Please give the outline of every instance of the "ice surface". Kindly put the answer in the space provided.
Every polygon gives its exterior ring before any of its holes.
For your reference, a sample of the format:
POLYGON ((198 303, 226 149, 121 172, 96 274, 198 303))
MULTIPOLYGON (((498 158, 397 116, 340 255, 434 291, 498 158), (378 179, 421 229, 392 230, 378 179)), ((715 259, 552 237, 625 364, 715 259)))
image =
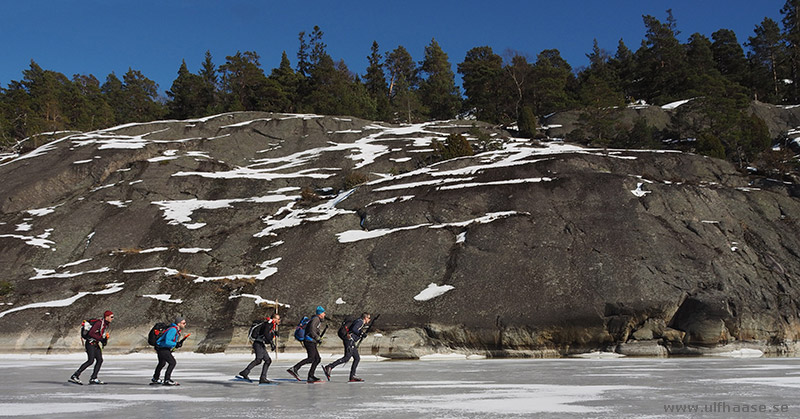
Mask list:
MULTIPOLYGON (((444 355, 428 357, 426 361, 374 362, 377 358, 364 354, 357 374, 367 381, 353 385, 346 381, 349 364, 333 370, 332 381, 311 385, 288 378, 285 369, 299 360, 300 353, 269 353, 274 360, 267 376, 279 385, 263 386, 230 380, 253 358, 248 354, 200 355, 178 351, 174 379, 182 384, 177 387, 147 386, 157 359, 152 351, 123 356, 107 355, 99 376, 106 386, 76 386, 65 381, 84 359, 84 354, 43 356, 11 355, 0 360, 5 379, 0 383, 0 416, 24 417, 33 415, 66 418, 103 417, 164 417, 167 411, 175 417, 236 417, 403 418, 412 417, 467 418, 505 417, 516 418, 542 417, 546 418, 755 417, 752 413, 725 412, 714 415, 665 413, 666 405, 695 405, 700 409, 721 406, 764 405, 769 409, 786 407, 786 413, 761 417, 797 417, 800 410, 795 394, 800 385, 800 359, 774 358, 740 359, 723 358, 475 360, 444 355)), ((323 363, 329 363, 341 354, 327 345, 322 346, 323 363)), ((289 347, 299 351, 298 342, 288 342, 289 347)), ((300 373, 308 373, 308 365, 300 373)), ((81 377, 86 382, 88 372, 81 377)))

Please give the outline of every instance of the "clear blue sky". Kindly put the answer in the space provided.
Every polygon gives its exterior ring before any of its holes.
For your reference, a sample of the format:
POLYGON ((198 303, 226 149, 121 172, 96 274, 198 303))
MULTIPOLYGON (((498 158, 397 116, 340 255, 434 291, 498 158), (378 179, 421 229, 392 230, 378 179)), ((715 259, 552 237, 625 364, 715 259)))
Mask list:
POLYGON ((638 49, 645 32, 641 16, 648 13, 662 21, 666 20, 666 9, 671 8, 677 21, 681 42, 697 31, 708 36, 720 28, 733 29, 743 44, 765 16, 780 22, 780 9, 786 0, 686 0, 670 1, 636 0, 528 1, 446 0, 352 1, 194 0, 0 0, 0 86, 6 87, 11 80, 20 80, 32 58, 43 68, 60 72, 71 78, 73 74, 94 74, 102 83, 112 70, 120 77, 131 67, 158 83, 160 92, 169 89, 183 58, 192 72, 197 72, 206 50, 210 50, 216 65, 224 64, 225 56, 248 50, 257 51, 266 74, 279 64, 282 50, 286 52, 295 67, 299 31, 310 33, 315 24, 322 28, 329 53, 335 60, 344 59, 352 72, 364 74, 372 40, 379 42, 382 53, 403 44, 417 62, 422 60, 425 46, 435 37, 455 67, 472 47, 488 45, 497 53, 512 49, 534 57, 543 49, 556 48, 575 69, 589 64, 585 54, 591 51, 593 39, 597 38, 601 48, 614 52, 621 37, 631 50, 638 49))

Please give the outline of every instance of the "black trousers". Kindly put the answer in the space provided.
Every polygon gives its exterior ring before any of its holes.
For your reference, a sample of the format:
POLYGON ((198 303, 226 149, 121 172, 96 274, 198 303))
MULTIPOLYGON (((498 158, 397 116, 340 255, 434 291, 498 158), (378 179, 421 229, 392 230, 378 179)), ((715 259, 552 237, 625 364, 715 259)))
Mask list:
POLYGON ((271 358, 266 348, 265 343, 257 341, 253 342, 253 348, 255 352, 255 359, 251 362, 248 365, 243 371, 249 375, 250 371, 264 361, 261 372, 260 379, 262 381, 266 380, 267 374, 268 369, 271 364, 271 358))
POLYGON ((332 369, 339 365, 346 364, 352 357, 353 361, 350 371, 350 378, 355 377, 357 367, 360 361, 360 356, 354 339, 350 339, 343 341, 344 347, 344 356, 341 358, 328 365, 332 369))
POLYGON ((82 364, 74 374, 78 378, 81 373, 93 363, 95 364, 91 378, 96 379, 103 362, 102 349, 99 345, 101 344, 95 341, 91 343, 88 339, 85 343, 85 347, 88 358, 88 360, 82 364))
POLYGON ((303 360, 298 363, 293 367, 295 371, 306 364, 311 363, 311 367, 309 371, 308 377, 309 379, 315 376, 315 371, 321 360, 317 347, 317 343, 313 341, 304 341, 303 344, 307 352, 307 358, 303 360))
POLYGON ((153 376, 154 379, 159 379, 162 368, 166 365, 168 365, 165 373, 164 380, 170 380, 172 372, 176 365, 176 361, 172 353, 171 348, 155 348, 158 356, 158 363, 153 376))

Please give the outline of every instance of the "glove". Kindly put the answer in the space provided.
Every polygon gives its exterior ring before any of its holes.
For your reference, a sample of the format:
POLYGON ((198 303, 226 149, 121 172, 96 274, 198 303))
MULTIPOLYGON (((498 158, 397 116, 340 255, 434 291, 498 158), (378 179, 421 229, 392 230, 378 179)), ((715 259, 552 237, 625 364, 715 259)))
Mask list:
POLYGON ((320 338, 316 340, 317 345, 321 345, 323 341, 323 338, 320 338))
POLYGON ((106 337, 105 337, 100 340, 100 341, 104 347, 105 346, 107 345, 108 338, 106 337))
POLYGON ((176 348, 181 348, 183 344, 183 341, 178 341, 176 344, 175 348, 178 349, 176 348))
POLYGON ((277 347, 275 343, 274 342, 270 342, 270 346, 272 351, 276 351, 277 347))

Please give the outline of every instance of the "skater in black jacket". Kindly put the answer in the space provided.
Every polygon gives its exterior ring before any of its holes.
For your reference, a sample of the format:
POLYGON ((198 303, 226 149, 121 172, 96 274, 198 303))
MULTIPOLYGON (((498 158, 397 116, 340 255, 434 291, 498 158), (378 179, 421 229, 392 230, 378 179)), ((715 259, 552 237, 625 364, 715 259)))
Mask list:
POLYGON ((266 346, 269 345, 272 351, 276 351, 276 346, 275 339, 277 335, 280 322, 280 315, 274 313, 270 318, 266 319, 250 333, 250 337, 253 341, 253 349, 255 353, 255 359, 249 363, 247 367, 239 373, 240 377, 250 381, 249 374, 251 370, 263 362, 259 383, 262 384, 268 384, 272 382, 267 379, 267 372, 271 363, 271 359, 267 350, 266 346))
POLYGON ((344 356, 341 358, 326 366, 323 366, 323 371, 327 379, 330 380, 331 373, 334 367, 347 363, 352 357, 353 361, 351 366, 349 379, 350 383, 364 381, 356 376, 356 372, 360 359, 360 357, 357 346, 358 341, 363 337, 362 332, 364 327, 370 323, 371 317, 370 313, 364 312, 361 317, 351 322, 343 323, 339 331, 339 337, 342 338, 344 346, 344 356))

